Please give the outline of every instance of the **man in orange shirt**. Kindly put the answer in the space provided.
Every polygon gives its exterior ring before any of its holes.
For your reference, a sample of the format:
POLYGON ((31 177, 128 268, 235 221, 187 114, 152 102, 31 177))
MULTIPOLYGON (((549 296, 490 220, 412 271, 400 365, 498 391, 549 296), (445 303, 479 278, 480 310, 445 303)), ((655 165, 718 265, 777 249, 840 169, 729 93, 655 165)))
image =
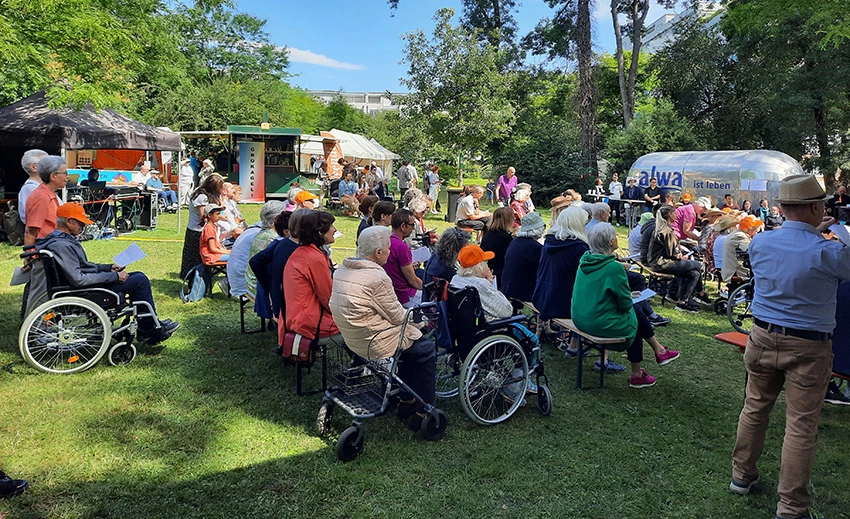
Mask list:
POLYGON ((24 247, 30 246, 35 244, 36 239, 44 238, 56 229, 57 211, 61 204, 55 192, 66 185, 67 178, 66 161, 62 156, 47 156, 39 160, 37 168, 42 184, 31 193, 27 201, 26 210, 26 229, 24 237, 24 247))

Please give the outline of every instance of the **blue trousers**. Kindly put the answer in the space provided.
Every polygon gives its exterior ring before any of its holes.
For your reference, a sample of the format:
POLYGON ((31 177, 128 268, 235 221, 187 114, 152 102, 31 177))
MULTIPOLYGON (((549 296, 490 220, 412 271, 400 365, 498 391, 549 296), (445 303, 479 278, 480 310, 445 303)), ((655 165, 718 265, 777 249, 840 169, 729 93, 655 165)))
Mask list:
MULTIPOLYGON (((154 313, 156 313, 150 282, 146 275, 141 272, 131 272, 126 282, 115 282, 103 287, 109 290, 128 296, 131 302, 139 302, 144 301, 150 304, 154 313)), ((153 318, 148 317, 139 319, 139 329, 143 332, 148 332, 154 329, 155 325, 153 318)))

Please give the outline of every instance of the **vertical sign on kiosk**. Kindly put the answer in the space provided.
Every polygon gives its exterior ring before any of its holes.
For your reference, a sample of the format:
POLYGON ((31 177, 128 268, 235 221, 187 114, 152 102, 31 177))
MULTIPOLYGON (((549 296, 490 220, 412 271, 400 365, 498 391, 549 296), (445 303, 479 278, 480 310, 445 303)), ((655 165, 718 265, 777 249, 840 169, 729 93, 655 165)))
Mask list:
POLYGON ((265 142, 239 142, 239 184, 243 191, 243 199, 247 201, 265 201, 265 142))
POLYGON ((329 165, 327 171, 330 179, 340 179, 342 176, 343 167, 338 164, 338 160, 344 156, 338 140, 329 132, 321 131, 320 135, 326 139, 323 142, 323 149, 326 162, 329 165))

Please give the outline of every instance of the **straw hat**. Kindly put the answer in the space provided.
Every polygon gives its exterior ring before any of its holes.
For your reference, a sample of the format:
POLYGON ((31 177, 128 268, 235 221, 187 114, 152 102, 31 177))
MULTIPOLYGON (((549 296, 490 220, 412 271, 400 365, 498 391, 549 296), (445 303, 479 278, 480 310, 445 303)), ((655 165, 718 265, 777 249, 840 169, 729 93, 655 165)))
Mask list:
POLYGON ((567 198, 563 196, 559 196, 551 200, 550 205, 550 210, 555 210, 563 208, 569 206, 571 201, 567 198))
POLYGON ((780 194, 776 201, 784 205, 798 205, 831 200, 832 196, 826 194, 814 176, 810 175, 793 175, 782 180, 780 184, 780 194))
POLYGON ((716 232, 721 232, 729 228, 734 226, 738 224, 738 220, 735 216, 727 215, 722 217, 714 223, 714 228, 716 232))
POLYGON ((722 209, 712 208, 707 211, 704 216, 706 218, 714 217, 718 217, 726 215, 726 211, 725 213, 722 209))

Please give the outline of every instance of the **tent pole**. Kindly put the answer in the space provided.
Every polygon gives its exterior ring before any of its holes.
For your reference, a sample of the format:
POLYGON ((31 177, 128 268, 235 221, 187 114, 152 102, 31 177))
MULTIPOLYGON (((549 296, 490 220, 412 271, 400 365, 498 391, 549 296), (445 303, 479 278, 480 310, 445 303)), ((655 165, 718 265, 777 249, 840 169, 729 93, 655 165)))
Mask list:
POLYGON ((180 167, 182 167, 182 164, 184 152, 181 145, 181 150, 179 150, 178 155, 178 161, 177 190, 178 202, 177 221, 178 227, 177 231, 178 235, 182 226, 182 199, 183 201, 181 186, 182 188, 182 183, 180 181, 180 167))

